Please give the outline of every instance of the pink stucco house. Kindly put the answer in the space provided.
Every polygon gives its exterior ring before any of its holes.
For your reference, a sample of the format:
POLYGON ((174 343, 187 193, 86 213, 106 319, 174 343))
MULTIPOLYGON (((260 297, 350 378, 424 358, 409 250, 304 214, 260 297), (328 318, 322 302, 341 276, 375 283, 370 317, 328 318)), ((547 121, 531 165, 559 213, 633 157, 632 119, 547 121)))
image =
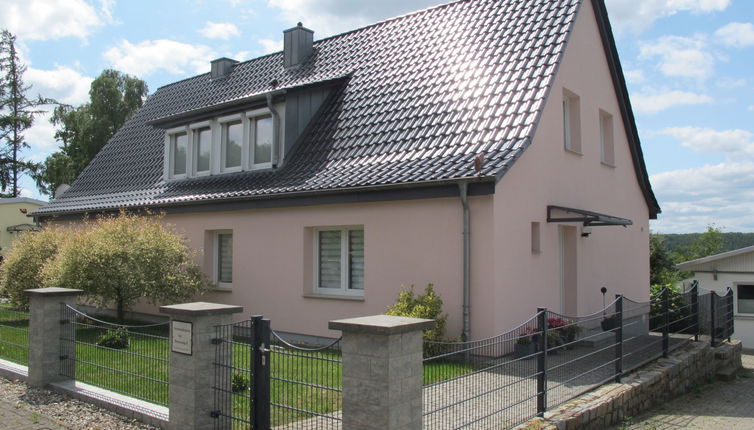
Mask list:
POLYGON ((592 312, 602 307, 601 287, 637 300, 647 299, 649 274, 648 221, 661 212, 649 182, 627 92, 603 0, 463 0, 431 8, 316 41, 311 30, 299 25, 284 32, 284 51, 242 62, 224 58, 212 61, 211 72, 161 87, 106 146, 67 191, 34 215, 42 220, 76 220, 86 213, 145 208, 159 209, 204 254, 203 266, 219 287, 204 300, 244 305, 246 312, 266 315, 277 330, 328 336, 327 320, 381 313, 395 300, 401 286, 433 284, 445 302, 450 335, 477 339, 507 330, 543 306, 572 315, 592 312))

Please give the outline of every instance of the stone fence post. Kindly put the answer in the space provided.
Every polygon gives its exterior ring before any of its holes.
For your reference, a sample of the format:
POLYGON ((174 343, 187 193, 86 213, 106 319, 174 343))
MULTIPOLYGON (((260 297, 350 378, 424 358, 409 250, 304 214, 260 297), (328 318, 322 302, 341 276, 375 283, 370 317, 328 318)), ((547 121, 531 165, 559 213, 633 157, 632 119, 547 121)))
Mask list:
POLYGON ((77 296, 81 294, 83 290, 60 288, 41 288, 24 290, 30 298, 30 317, 28 333, 29 337, 28 366, 28 384, 33 387, 43 387, 50 383, 68 379, 60 374, 62 356, 66 356, 70 360, 75 360, 75 346, 72 342, 74 326, 70 324, 61 324, 61 304, 74 304, 77 296), (71 342, 60 342, 64 330, 71 330, 70 336, 71 342), (62 351, 65 345, 67 351, 62 351))
POLYGON ((216 360, 215 353, 215 345, 211 342, 216 335, 215 326, 232 323, 232 314, 242 312, 243 307, 203 302, 198 302, 159 307, 161 312, 171 317, 169 372, 169 428, 187 430, 208 430, 214 428, 214 419, 210 416, 214 406, 213 379, 213 364, 216 360))
POLYGON ((381 315, 331 321, 328 328, 342 331, 343 393, 343 430, 422 430, 422 389, 423 381, 422 330, 431 329, 435 324, 433 320, 381 315))

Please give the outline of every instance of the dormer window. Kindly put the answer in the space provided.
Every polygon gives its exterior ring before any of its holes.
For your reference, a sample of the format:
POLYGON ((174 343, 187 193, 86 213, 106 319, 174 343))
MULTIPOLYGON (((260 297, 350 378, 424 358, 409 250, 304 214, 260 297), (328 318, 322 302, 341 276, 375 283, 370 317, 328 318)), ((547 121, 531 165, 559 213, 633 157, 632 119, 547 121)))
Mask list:
POLYGON ((170 168, 171 176, 175 178, 185 177, 187 173, 188 136, 185 131, 170 135, 170 151, 171 155, 170 160, 170 168))
POLYGON ((273 139, 273 118, 269 115, 263 115, 249 118, 250 128, 250 148, 254 148, 250 152, 251 157, 250 162, 251 168, 260 168, 271 167, 273 139))
POLYGON ((212 131, 208 123, 193 127, 192 135, 193 163, 194 173, 197 175, 206 175, 210 174, 211 168, 212 135, 212 131))
MULTIPOLYGON (((165 142, 165 176, 167 180, 261 169, 269 169, 278 164, 278 159, 282 157, 282 149, 276 149, 282 140, 283 125, 269 108, 262 108, 251 111, 220 117, 167 130, 165 142)), ((282 105, 276 109, 284 110, 282 105)))

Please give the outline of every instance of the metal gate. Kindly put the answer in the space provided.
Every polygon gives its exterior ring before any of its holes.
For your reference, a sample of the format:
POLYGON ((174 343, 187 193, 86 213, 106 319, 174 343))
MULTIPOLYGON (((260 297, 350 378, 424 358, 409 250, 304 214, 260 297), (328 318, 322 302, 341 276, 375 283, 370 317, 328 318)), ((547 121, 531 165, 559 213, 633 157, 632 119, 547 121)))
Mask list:
POLYGON ((216 345, 213 390, 215 407, 211 414, 215 421, 215 429, 233 429, 237 428, 270 429, 270 376, 269 355, 270 321, 260 316, 252 316, 250 320, 224 325, 216 325, 216 335, 212 342, 216 345))
POLYGON ((273 428, 290 430, 299 429, 341 429, 342 381, 342 365, 339 339, 328 342, 326 346, 310 347, 300 340, 295 342, 271 329, 269 320, 258 315, 248 320, 230 324, 216 326, 216 334, 213 340, 215 347, 213 394, 215 406, 211 414, 215 421, 214 428, 219 430, 240 429, 266 430, 273 428))

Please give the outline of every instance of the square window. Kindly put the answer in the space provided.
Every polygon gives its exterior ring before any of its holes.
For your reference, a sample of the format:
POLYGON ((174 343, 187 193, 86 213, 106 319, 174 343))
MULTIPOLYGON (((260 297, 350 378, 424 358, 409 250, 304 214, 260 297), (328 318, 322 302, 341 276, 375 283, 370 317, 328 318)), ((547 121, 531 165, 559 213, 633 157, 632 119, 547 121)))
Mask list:
POLYGON ((742 285, 737 285, 737 312, 741 314, 754 314, 754 285, 742 285))
POLYGON ((188 134, 184 132, 182 133, 177 133, 170 136, 171 169, 171 176, 176 177, 185 176, 187 172, 186 166, 188 147, 188 134))
POLYGON ((194 158, 195 156, 194 167, 196 173, 209 173, 212 142, 212 133, 210 127, 206 127, 194 130, 194 158))
POLYGON ((614 149, 613 126, 613 116, 606 112, 599 110, 600 132, 600 137, 601 159, 602 163, 612 166, 615 166, 614 149))
POLYGON ((243 126, 241 121, 234 121, 232 122, 224 123, 222 127, 222 152, 223 166, 224 170, 236 170, 241 168, 242 158, 243 126))
POLYGON ((232 285, 233 259, 233 235, 231 231, 217 231, 214 236, 214 280, 220 289, 229 289, 232 285))
POLYGON ((315 292, 326 294, 363 295, 364 285, 364 233, 363 228, 335 228, 331 229, 315 229, 315 268, 316 272, 315 281, 315 292))
POLYGON ((580 101, 577 95, 569 91, 564 89, 563 96, 563 120, 564 142, 564 149, 581 154, 580 112, 580 101))

